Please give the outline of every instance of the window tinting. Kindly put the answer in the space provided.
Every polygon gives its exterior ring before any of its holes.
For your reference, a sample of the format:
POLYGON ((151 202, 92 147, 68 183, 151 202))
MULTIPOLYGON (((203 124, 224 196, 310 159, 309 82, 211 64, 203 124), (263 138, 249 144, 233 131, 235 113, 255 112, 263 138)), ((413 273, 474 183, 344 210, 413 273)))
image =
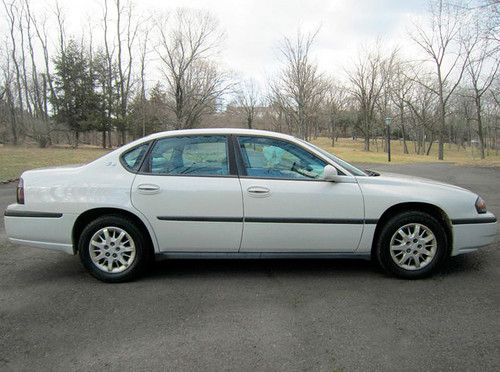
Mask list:
POLYGON ((249 137, 243 136, 238 138, 245 167, 248 176, 268 178, 299 179, 321 179, 323 175, 323 171, 326 163, 312 154, 298 146, 289 142, 263 137, 249 137))
POLYGON ((144 155, 149 145, 148 143, 141 145, 132 149, 127 152, 122 156, 123 164, 127 169, 134 172, 138 170, 141 164, 144 155))
POLYGON ((211 176, 216 175, 228 175, 229 171, 227 153, 227 140, 225 136, 186 136, 182 137, 174 137, 161 139, 157 141, 152 150, 148 162, 148 168, 150 173, 154 174, 211 176))

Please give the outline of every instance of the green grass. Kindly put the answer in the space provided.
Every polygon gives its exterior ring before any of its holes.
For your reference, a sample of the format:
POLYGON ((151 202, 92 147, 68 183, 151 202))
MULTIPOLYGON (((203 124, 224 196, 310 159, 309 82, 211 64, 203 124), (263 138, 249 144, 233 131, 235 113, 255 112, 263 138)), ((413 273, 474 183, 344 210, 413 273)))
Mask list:
MULTIPOLYGON (((96 148, 81 148, 77 149, 67 148, 54 148, 42 149, 34 147, 24 147, 2 146, 0 150, 0 182, 18 178, 24 170, 50 166, 87 163, 105 154, 108 150, 96 148)), ((378 143, 378 152, 374 143, 372 147, 372 151, 368 152, 363 151, 363 140, 341 139, 332 148, 330 139, 322 137, 311 141, 315 144, 350 162, 357 163, 387 163, 387 155, 383 150, 382 142, 378 143)), ((456 145, 449 146, 445 144, 445 161, 459 165, 494 166, 500 166, 500 155, 490 150, 490 155, 484 160, 479 159, 478 148, 458 149, 456 145)), ((391 145, 392 149, 392 164, 437 162, 437 144, 434 144, 430 155, 403 154, 401 141, 393 141, 391 145)), ((413 149, 413 143, 408 143, 411 153, 413 149)))
MULTIPOLYGON (((369 152, 363 151, 364 143, 362 139, 355 140, 342 138, 336 143, 334 147, 331 146, 331 139, 322 137, 311 141, 311 142, 327 151, 332 153, 349 162, 356 163, 387 163, 387 153, 383 151, 383 146, 382 141, 378 141, 378 152, 375 144, 371 143, 369 152)), ((500 155, 494 151, 490 150, 490 154, 484 159, 480 160, 479 150, 476 148, 458 149, 456 145, 451 145, 445 144, 444 157, 444 161, 457 165, 498 166, 500 166, 500 155)), ((413 142, 407 142, 410 154, 403 154, 403 143, 397 140, 391 142, 391 162, 395 164, 424 163, 439 162, 437 155, 438 146, 436 142, 432 147, 429 155, 418 155, 414 153, 413 142)))
POLYGON ((34 147, 21 147, 5 146, 0 148, 0 181, 5 181, 18 178, 23 171, 31 169, 52 166, 87 163, 94 160, 108 152, 102 149, 92 148, 70 149, 71 148, 52 148, 42 149, 34 147))

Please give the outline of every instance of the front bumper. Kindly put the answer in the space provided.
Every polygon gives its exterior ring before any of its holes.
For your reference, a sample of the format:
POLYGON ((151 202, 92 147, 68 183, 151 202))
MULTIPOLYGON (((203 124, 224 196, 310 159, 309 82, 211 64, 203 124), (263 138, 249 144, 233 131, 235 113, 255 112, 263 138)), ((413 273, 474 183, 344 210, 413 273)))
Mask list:
POLYGON ((488 214, 481 218, 466 220, 453 221, 453 247, 451 255, 454 256, 465 253, 472 252, 482 247, 492 244, 495 240, 497 232, 497 224, 495 216, 489 212, 488 214), (488 221, 483 223, 481 220, 488 221))

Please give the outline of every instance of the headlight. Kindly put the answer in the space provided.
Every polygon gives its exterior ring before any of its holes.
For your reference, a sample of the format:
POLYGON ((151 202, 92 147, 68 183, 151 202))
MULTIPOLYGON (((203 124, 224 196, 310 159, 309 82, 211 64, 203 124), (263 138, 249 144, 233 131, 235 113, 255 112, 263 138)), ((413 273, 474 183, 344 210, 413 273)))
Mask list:
POLYGON ((475 203, 475 207, 477 211, 479 214, 483 214, 487 212, 487 209, 485 201, 480 197, 478 197, 475 203))

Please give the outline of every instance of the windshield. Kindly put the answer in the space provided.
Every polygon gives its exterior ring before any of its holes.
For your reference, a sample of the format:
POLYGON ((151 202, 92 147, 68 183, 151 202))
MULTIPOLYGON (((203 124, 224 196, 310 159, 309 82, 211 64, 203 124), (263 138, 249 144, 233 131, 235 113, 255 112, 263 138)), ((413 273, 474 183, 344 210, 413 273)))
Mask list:
POLYGON ((357 168, 343 160, 332 154, 308 142, 300 140, 304 143, 312 147, 318 151, 326 157, 330 159, 341 166, 352 174, 356 176, 367 176, 367 174, 363 171, 357 168))

